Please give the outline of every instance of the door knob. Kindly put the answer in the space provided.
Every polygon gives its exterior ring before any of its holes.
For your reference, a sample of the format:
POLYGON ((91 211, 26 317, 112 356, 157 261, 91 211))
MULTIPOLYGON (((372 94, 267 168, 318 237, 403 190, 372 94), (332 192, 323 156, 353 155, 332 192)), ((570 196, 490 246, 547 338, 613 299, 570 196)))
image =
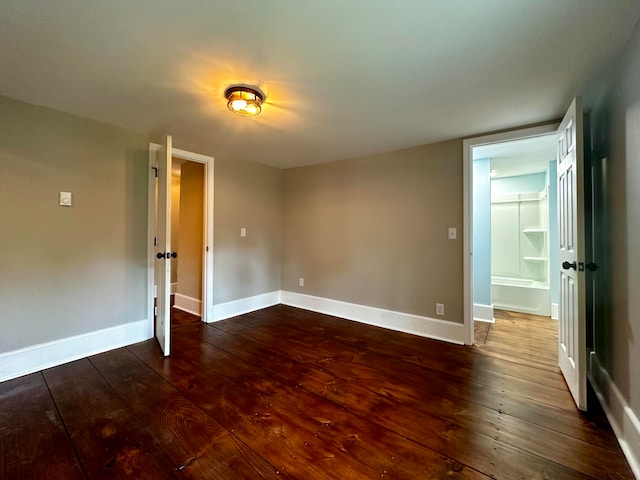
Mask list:
POLYGON ((571 269, 576 270, 577 266, 576 262, 575 261, 573 262, 564 261, 562 264, 562 268, 566 270, 571 269))
POLYGON ((156 255, 157 258, 160 259, 164 259, 165 257, 165 253, 161 252, 158 252, 156 255))
MULTIPOLYGON (((174 259, 177 258, 177 252, 173 252, 170 255, 172 259, 173 257, 174 259)), ((169 254, 167 254, 167 259, 169 255, 169 254)))
POLYGON ((585 265, 585 267, 586 269, 593 272, 597 270, 598 269, 598 265, 597 264, 593 262, 590 262, 585 265))

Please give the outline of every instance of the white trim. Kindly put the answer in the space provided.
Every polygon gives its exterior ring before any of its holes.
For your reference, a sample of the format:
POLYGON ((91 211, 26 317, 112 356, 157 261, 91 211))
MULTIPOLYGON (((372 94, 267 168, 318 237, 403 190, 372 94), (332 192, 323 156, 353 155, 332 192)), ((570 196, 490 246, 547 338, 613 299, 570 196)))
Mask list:
POLYGON ((467 345, 472 345, 474 341, 473 302, 473 231, 472 227, 473 223, 472 211, 473 203, 473 172, 471 160, 471 140, 464 140, 463 143, 463 324, 465 328, 465 336, 464 343, 467 345))
POLYGON ((72 361, 146 340, 153 337, 153 333, 149 334, 148 327, 148 319, 138 321, 62 339, 44 343, 0 354, 0 382, 15 378, 72 361))
POLYGON ((195 162, 207 164, 214 159, 213 157, 184 150, 173 147, 172 150, 172 156, 195 162))
POLYGON ((176 148, 172 148, 172 156, 195 162, 204 164, 205 172, 205 186, 203 212, 203 258, 202 256, 203 274, 202 284, 203 290, 203 304, 207 307, 201 312, 203 322, 209 322, 209 318, 213 318, 212 304, 213 300, 213 254, 214 224, 214 175, 215 161, 213 157, 176 148))
POLYGON ((202 303, 201 300, 177 293, 175 293, 175 298, 174 307, 178 309, 197 316, 201 316, 201 307, 202 303))
POLYGON ((155 252, 156 248, 154 244, 155 230, 155 212, 156 208, 155 201, 155 178, 154 169, 157 163, 156 154, 160 150, 161 146, 157 144, 149 143, 148 174, 148 213, 147 236, 147 322, 148 335, 153 338, 155 325, 154 319, 155 317, 155 299, 157 295, 157 288, 155 280, 155 252))
POLYGON ((471 138, 463 140, 463 263, 463 322, 465 329, 465 344, 472 344, 474 336, 473 313, 473 233, 472 229, 473 219, 472 215, 473 189, 472 148, 477 146, 506 141, 552 134, 556 132, 559 123, 540 126, 471 138))
POLYGON ((494 308, 493 305, 473 304, 473 317, 474 321, 479 321, 484 322, 495 323, 495 319, 493 314, 494 308))
POLYGON ((557 303, 551 303, 551 318, 554 320, 558 320, 559 318, 559 304, 557 303))
POLYGON ((494 303, 494 308, 500 310, 529 314, 536 315, 545 316, 549 316, 549 311, 542 308, 541 309, 531 308, 524 306, 510 304, 494 303))
MULTIPOLYGON (((177 292, 178 287, 178 283, 176 282, 174 282, 170 284, 170 294, 176 294, 177 292)), ((157 289, 156 287, 156 291, 157 292, 157 289)), ((156 295, 158 294, 156 293, 156 295)))
POLYGON ((389 329, 458 344, 465 344, 465 326, 462 324, 421 316, 350 303, 331 299, 301 294, 293 292, 281 291, 281 304, 314 311, 389 329))
POLYGON ((212 314, 210 318, 209 323, 252 312, 264 308, 276 305, 280 303, 281 291, 275 291, 267 293, 218 304, 212 305, 212 314))
POLYGON ((591 364, 591 383, 615 434, 622 450, 635 476, 640 479, 640 421, 610 377, 607 371, 600 363, 594 351, 590 356, 591 364))

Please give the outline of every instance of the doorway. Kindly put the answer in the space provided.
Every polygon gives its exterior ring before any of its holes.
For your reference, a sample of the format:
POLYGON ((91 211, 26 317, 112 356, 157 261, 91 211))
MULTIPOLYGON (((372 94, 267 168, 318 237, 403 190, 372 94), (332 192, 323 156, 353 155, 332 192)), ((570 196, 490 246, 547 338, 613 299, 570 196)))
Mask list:
MULTIPOLYGON (((479 254, 474 259, 474 305, 521 313, 557 317, 557 286, 550 276, 550 264, 554 264, 555 251, 549 246, 557 244, 556 135, 542 135, 534 137, 481 145, 472 148, 474 194, 473 205, 474 229, 474 251, 479 254)), ((490 318, 474 315, 477 320, 491 321, 490 318)))
POLYGON ((558 349, 558 365, 579 410, 585 410, 587 405, 586 308, 584 272, 588 265, 595 269, 596 265, 585 263, 585 192, 583 116, 581 98, 574 98, 558 126, 550 125, 465 140, 463 144, 463 164, 464 268, 464 309, 465 343, 473 345, 475 325, 473 311, 474 287, 474 258, 480 255, 474 251, 473 204, 474 183, 472 154, 473 147, 523 138, 532 138, 556 132, 557 152, 558 221, 559 241, 552 246, 558 250, 558 265, 552 265, 554 272, 550 278, 558 274, 558 302, 559 306, 557 331, 558 349))
MULTIPOLYGON (((150 168, 148 210, 148 314, 150 336, 157 336, 165 356, 170 354, 170 325, 168 308, 156 308, 156 304, 168 307, 170 295, 176 295, 176 302, 182 311, 198 312, 202 322, 210 321, 212 317, 213 282, 213 227, 214 161, 213 157, 173 148, 170 136, 164 145, 150 144, 149 149, 150 168), (177 214, 172 211, 173 197, 181 201, 179 191, 183 189, 187 193, 193 193, 194 185, 186 187, 182 178, 180 190, 175 191, 171 188, 174 178, 158 182, 159 177, 172 177, 177 168, 182 176, 186 171, 190 184, 200 184, 199 193, 191 203, 197 203, 199 208, 189 208, 187 218, 192 225, 200 225, 200 233, 184 235, 181 249, 187 248, 184 260, 171 240, 173 218, 177 214), (171 279, 174 264, 178 264, 175 273, 175 282, 171 279), (181 263, 185 281, 180 281, 181 263), (162 332, 157 331, 156 323, 163 325, 162 332), (166 212, 160 221, 159 211, 166 212), (157 322, 156 313, 160 317, 157 322), (174 163, 179 166, 174 169, 174 163)), ((180 245, 180 226, 178 226, 176 243, 180 245)), ((180 209, 177 213, 179 219, 180 209)))
POLYGON ((556 155, 555 124, 465 140, 464 144, 465 218, 466 231, 465 252, 465 318, 468 322, 467 343, 474 344, 476 322, 495 322, 495 311, 515 312, 528 315, 556 316, 558 285, 550 271, 550 265, 554 264, 555 249, 549 247, 557 242, 555 162, 556 155))
POLYGON ((171 263, 171 269, 172 321, 174 316, 173 308, 202 318, 202 300, 204 249, 204 210, 205 164, 173 156, 172 160, 171 185, 171 240, 172 250, 178 253, 177 257, 171 263))

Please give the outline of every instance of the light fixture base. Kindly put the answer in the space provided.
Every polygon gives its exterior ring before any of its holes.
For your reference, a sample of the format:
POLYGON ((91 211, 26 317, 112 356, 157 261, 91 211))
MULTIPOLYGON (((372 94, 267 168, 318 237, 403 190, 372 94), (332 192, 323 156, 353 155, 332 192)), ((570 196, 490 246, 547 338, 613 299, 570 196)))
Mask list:
POLYGON ((261 106, 264 100, 264 94, 255 88, 241 85, 234 85, 229 87, 225 91, 225 96, 227 100, 227 105, 230 111, 241 115, 250 116, 258 115, 261 111, 261 106))

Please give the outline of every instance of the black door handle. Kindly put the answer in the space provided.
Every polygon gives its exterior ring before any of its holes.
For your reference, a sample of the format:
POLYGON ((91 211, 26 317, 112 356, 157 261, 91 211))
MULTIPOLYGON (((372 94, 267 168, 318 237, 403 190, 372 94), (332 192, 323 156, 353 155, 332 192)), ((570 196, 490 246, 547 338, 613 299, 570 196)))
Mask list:
POLYGON ((598 265, 597 264, 593 262, 590 262, 585 265, 585 267, 586 269, 592 272, 596 271, 598 269, 598 265))
POLYGON ((165 257, 165 253, 161 252, 158 252, 156 256, 159 259, 164 259, 165 257))
POLYGON ((575 261, 573 262, 564 261, 562 264, 562 268, 566 270, 571 269, 576 270, 577 266, 576 262, 575 261))
MULTIPOLYGON (((172 259, 173 257, 174 259, 177 258, 177 252, 173 252, 170 255, 172 259)), ((167 254, 167 259, 169 255, 169 254, 167 254)))

